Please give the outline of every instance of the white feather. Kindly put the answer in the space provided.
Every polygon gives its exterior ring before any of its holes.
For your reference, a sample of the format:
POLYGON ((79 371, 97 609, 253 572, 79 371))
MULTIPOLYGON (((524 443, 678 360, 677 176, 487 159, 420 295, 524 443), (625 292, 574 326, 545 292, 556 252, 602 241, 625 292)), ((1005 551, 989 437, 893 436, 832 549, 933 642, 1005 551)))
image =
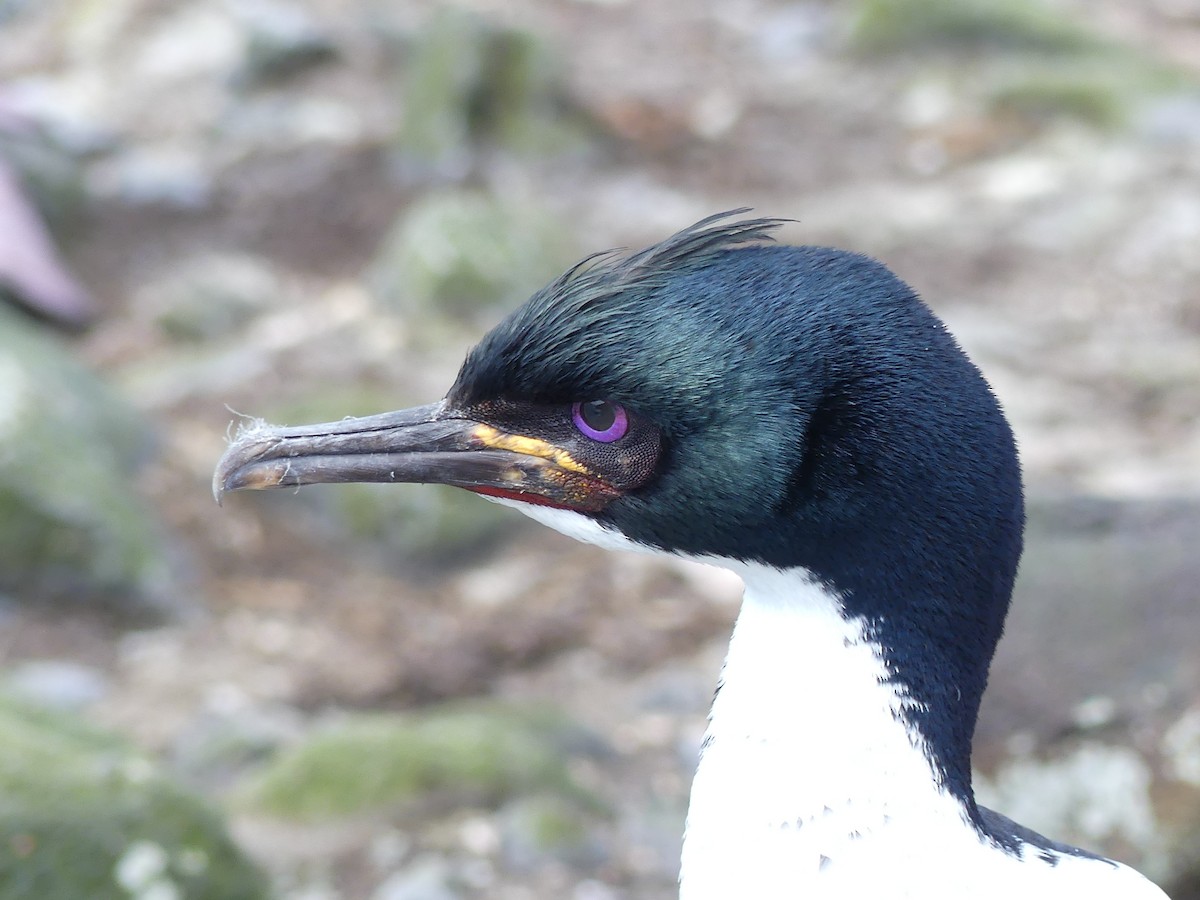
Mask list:
MULTIPOLYGON (((734 630, 691 795, 680 873, 680 900, 852 900, 887 897, 893 900, 1058 900, 1165 900, 1165 894, 1133 869, 1107 861, 1054 854, 1054 865, 1042 860, 1036 847, 1018 858, 979 834, 959 800, 941 788, 921 737, 900 715, 912 701, 888 678, 880 647, 865 637, 862 623, 847 615, 838 598, 801 569, 782 570, 725 559, 701 559, 736 571, 747 585, 742 609, 734 630)), ((579 513, 499 499, 570 537, 610 549, 653 550, 579 513)))

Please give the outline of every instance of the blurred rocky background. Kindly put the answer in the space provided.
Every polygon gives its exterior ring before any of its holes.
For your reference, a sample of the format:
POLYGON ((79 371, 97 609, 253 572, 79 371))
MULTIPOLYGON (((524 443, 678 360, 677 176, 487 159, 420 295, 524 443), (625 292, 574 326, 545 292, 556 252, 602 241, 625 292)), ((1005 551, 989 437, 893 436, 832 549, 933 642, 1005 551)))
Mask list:
POLYGON ((243 413, 286 423, 379 411, 441 397, 465 349, 506 310, 586 251, 650 243, 714 211, 740 206, 796 219, 785 239, 850 247, 882 258, 931 302, 988 374, 1015 422, 1029 485, 1032 523, 1019 593, 980 725, 980 796, 1028 825, 1136 863, 1180 900, 1200 898, 1200 4, 1197 0, 527 0, 445 3, 386 0, 0 0, 0 898, 390 900, 671 898, 690 773, 739 591, 722 573, 595 551, 526 524, 517 514, 444 489, 348 486, 212 501, 208 481, 229 429, 243 413))

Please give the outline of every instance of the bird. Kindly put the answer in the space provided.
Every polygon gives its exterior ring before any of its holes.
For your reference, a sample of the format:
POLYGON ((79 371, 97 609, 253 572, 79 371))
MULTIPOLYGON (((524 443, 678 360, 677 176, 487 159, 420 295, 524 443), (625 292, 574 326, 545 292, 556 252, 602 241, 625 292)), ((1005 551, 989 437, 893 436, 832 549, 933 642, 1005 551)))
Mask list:
POLYGON ((255 420, 232 439, 214 473, 214 493, 338 482, 411 482, 455 485, 516 509, 561 533, 602 547, 671 555, 727 568, 742 577, 744 592, 703 739, 683 831, 679 884, 680 900, 781 900, 882 897, 945 900, 1076 897, 1149 900, 1167 895, 1131 867, 1042 836, 977 803, 972 786, 971 745, 988 671, 1008 610, 1025 531, 1022 478, 1013 432, 988 382, 923 299, 881 263, 852 251, 777 243, 774 233, 785 221, 739 209, 711 216, 644 250, 591 255, 530 297, 471 348, 445 398, 430 405, 318 425, 277 427, 255 420))

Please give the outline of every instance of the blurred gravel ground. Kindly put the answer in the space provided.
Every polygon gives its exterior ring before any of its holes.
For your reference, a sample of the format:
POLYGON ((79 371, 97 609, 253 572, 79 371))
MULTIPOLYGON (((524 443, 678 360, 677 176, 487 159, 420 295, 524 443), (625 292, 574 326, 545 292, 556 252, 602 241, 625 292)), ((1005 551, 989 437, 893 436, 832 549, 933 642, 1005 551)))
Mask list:
POLYGON ((501 314, 578 255, 612 246, 640 247, 716 210, 744 206, 795 219, 786 240, 844 246, 880 257, 927 297, 987 374, 1014 421, 1037 514, 1022 590, 981 723, 980 768, 1008 812, 1047 792, 1036 773, 1050 771, 1065 797, 1040 805, 1056 835, 1106 847, 1176 883, 1175 900, 1200 896, 1200 728, 1196 543, 1200 530, 1200 6, 1192 2, 745 2, 517 0, 511 3, 62 0, 0 5, 0 108, 33 120, 72 162, 86 202, 56 222, 50 193, 31 191, 100 313, 72 350, 141 411, 161 445, 138 481, 176 558, 178 600, 197 615, 132 632, 103 613, 13 597, 0 616, 0 663, 22 690, 122 731, 187 783, 221 798, 238 835, 287 898, 670 898, 690 774, 739 588, 721 573, 597 552, 438 492, 314 490, 212 504, 207 483, 234 411, 291 422, 375 411, 440 397, 467 347, 501 314), (564 754, 573 777, 609 806, 581 811, 539 794, 387 806, 313 823, 268 817, 243 792, 278 753, 337 723, 347 709, 397 711, 478 695, 560 709, 591 736, 564 754), (435 552, 401 522, 447 522, 435 552), (1104 803, 1145 815, 1133 834, 1114 826, 1104 803), (1100 773, 1115 787, 1101 798, 1071 792, 1100 773), (983 10, 968 23, 946 9, 983 10))

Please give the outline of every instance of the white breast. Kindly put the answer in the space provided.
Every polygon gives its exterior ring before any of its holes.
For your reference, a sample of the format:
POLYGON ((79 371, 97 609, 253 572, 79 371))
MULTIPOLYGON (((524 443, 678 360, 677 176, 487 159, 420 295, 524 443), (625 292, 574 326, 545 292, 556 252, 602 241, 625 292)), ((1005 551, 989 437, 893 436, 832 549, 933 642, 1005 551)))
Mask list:
POLYGON ((877 646, 865 638, 860 622, 845 617, 838 599, 800 571, 738 567, 748 586, 710 718, 708 736, 694 783, 682 857, 680 900, 784 900, 881 897, 931 900, 1064 898, 1163 898, 1164 894, 1132 870, 1102 861, 1062 856, 1053 867, 1031 852, 1022 860, 981 837, 956 797, 941 789, 920 735, 899 714, 912 702, 889 680, 877 646))
MULTIPOLYGON (((904 723, 901 713, 912 701, 888 679, 879 646, 866 639, 860 622, 846 617, 840 601, 801 570, 784 571, 727 560, 702 560, 734 569, 746 582, 746 593, 710 717, 708 739, 694 780, 683 848, 680 882, 680 900, 1066 900, 1166 900, 1165 894, 1131 868, 1100 860, 1061 855, 1052 867, 1033 850, 1020 859, 980 836, 957 799, 941 789, 920 735, 904 723)), ((568 536, 611 549, 652 550, 578 513, 498 499, 568 536)))

